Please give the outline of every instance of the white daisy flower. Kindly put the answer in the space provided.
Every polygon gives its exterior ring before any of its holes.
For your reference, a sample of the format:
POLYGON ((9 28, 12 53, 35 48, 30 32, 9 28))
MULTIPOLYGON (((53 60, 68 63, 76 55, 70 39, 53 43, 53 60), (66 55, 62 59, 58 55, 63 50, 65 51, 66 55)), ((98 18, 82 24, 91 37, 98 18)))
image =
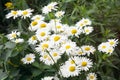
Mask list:
POLYGON ((76 62, 80 68, 81 70, 88 71, 89 69, 90 68, 91 68, 93 64, 91 60, 85 57, 80 57, 79 61, 76 62))
POLYGON ((48 29, 48 32, 50 30, 48 25, 49 24, 43 21, 40 21, 39 24, 38 29, 46 29, 44 28, 48 29))
POLYGON ((88 45, 84 45, 80 48, 84 51, 82 52, 85 53, 89 56, 91 52, 92 54, 97 50, 92 46, 88 45))
POLYGON ((113 53, 114 49, 113 47, 109 47, 106 51, 107 54, 109 54, 113 53))
POLYGON ((104 42, 102 43, 98 46, 98 50, 102 52, 106 52, 110 47, 110 44, 108 42, 104 42))
POLYGON ((77 22, 76 25, 79 29, 82 29, 85 25, 83 21, 81 20, 77 22))
POLYGON ((31 20, 35 21, 33 20, 43 21, 45 17, 41 15, 34 15, 31 19, 31 20))
POLYGON ((76 37, 80 37, 79 36, 82 32, 82 30, 80 29, 77 28, 79 27, 69 27, 68 33, 72 36, 75 35, 76 37))
POLYGON ((45 77, 41 79, 43 80, 53 80, 55 78, 53 77, 47 76, 49 77, 45 77))
POLYGON ((87 27, 84 27, 83 32, 84 33, 87 35, 91 33, 93 31, 93 27, 89 27, 91 26, 87 27))
POLYGON ((64 11, 59 11, 55 13, 55 16, 58 18, 62 17, 65 13, 64 11))
POLYGON ((109 43, 111 47, 113 47, 117 46, 118 42, 118 39, 108 39, 108 43, 109 43))
POLYGON ((86 27, 86 25, 91 25, 93 23, 87 18, 83 18, 82 21, 86 27))
POLYGON ((71 55, 75 54, 73 53, 75 49, 76 51, 76 43, 75 42, 67 41, 69 42, 65 42, 60 49, 62 52, 66 52, 68 55, 73 54, 71 55))
POLYGON ((35 48, 37 52, 43 52, 47 50, 49 51, 49 50, 52 46, 52 44, 48 41, 43 41, 45 42, 41 42, 39 45, 38 44, 36 48, 35 48))
POLYGON ((53 10, 57 10, 57 6, 55 6, 59 3, 55 2, 52 2, 46 6, 45 5, 42 9, 42 13, 47 14, 53 10))
POLYGON ((21 33, 17 31, 12 31, 11 33, 7 35, 7 38, 11 40, 16 38, 20 36, 21 33))
POLYGON ((20 16, 20 11, 18 10, 14 11, 16 10, 11 10, 11 12, 6 15, 7 20, 8 19, 12 17, 14 18, 12 19, 18 18, 16 17, 20 16))
POLYGON ((31 31, 34 31, 38 29, 38 24, 40 23, 36 20, 35 20, 31 22, 29 28, 27 28, 31 31))
POLYGON ((60 75, 62 75, 64 77, 69 78, 67 77, 71 77, 78 76, 80 72, 80 71, 79 67, 74 64, 65 64, 61 66, 60 67, 60 73, 59 71, 60 75))
POLYGON ((68 39, 65 37, 65 36, 57 34, 53 34, 51 37, 51 39, 50 39, 53 44, 59 44, 68 39))
POLYGON ((54 65, 57 61, 58 60, 54 60, 51 54, 45 52, 41 54, 40 61, 44 62, 46 65, 54 65))
POLYGON ((24 19, 28 18, 26 17, 31 17, 33 10, 34 9, 27 9, 22 11, 21 12, 21 17, 24 19))
POLYGON ((58 77, 54 77, 48 76, 41 79, 44 80, 59 80, 59 78, 58 77))
POLYGON ((86 55, 85 51, 84 53, 82 49, 83 48, 78 48, 76 52, 76 55, 81 55, 79 56, 83 55, 86 55))
POLYGON ((35 55, 31 53, 29 54, 28 54, 23 58, 20 60, 24 63, 22 64, 30 64, 34 62, 35 60, 35 55))
POLYGON ((40 41, 47 40, 49 37, 50 32, 46 29, 40 29, 36 31, 36 35, 38 40, 40 41))
POLYGON ((33 44, 33 45, 37 43, 37 37, 34 35, 30 37, 28 41, 29 44, 33 44))
POLYGON ((23 43, 24 41, 25 40, 21 38, 17 38, 19 39, 12 40, 12 42, 19 43, 23 43))
POLYGON ((89 73, 87 76, 87 80, 97 80, 97 75, 94 73, 89 73))

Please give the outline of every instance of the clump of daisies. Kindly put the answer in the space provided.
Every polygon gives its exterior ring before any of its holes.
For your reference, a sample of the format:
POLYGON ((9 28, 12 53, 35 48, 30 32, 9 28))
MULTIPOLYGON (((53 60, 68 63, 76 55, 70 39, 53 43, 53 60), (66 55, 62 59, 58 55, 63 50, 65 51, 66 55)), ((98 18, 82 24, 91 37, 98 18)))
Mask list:
POLYGON ((21 33, 19 31, 15 30, 16 31, 12 31, 9 35, 8 33, 6 37, 11 41, 17 43, 23 43, 24 41, 24 39, 22 38, 20 38, 21 33))
POLYGON ((118 39, 108 39, 108 41, 106 42, 101 43, 98 47, 98 49, 99 51, 104 53, 109 54, 113 53, 114 49, 115 49, 115 45, 116 47, 118 43, 118 39))
POLYGON ((16 19, 18 17, 22 17, 20 18, 26 19, 27 17, 31 17, 33 10, 34 9, 27 9, 23 10, 11 10, 10 13, 7 14, 6 17, 8 19, 12 17, 14 18, 12 19, 16 19))
MULTIPOLYGON (((13 19, 20 17, 25 19, 28 17, 32 18, 31 19, 31 21, 28 27, 28 30, 32 32, 34 34, 28 39, 27 43, 39 54, 39 61, 49 66, 58 64, 58 63, 60 59, 62 60, 65 56, 66 60, 65 62, 59 63, 59 69, 57 73, 62 77, 69 78, 69 77, 73 77, 81 75, 82 72, 86 73, 90 72, 89 73, 86 78, 88 80, 97 80, 97 76, 95 73, 91 73, 90 70, 93 67, 94 63, 91 58, 91 55, 95 55, 94 54, 97 49, 94 46, 90 44, 88 45, 87 43, 83 45, 78 46, 77 42, 71 40, 71 37, 74 37, 79 39, 81 38, 80 35, 89 36, 93 31, 92 22, 91 20, 87 18, 83 18, 75 23, 74 25, 63 24, 61 19, 64 17, 65 11, 59 11, 57 10, 58 6, 57 7, 58 3, 56 2, 52 2, 42 8, 42 13, 44 14, 40 14, 32 15, 33 10, 32 9, 20 10, 15 10, 17 11, 12 10, 11 12, 6 15, 6 19, 7 18, 13 17, 13 19), (55 11, 53 13, 55 18, 46 21, 46 15, 50 15, 48 14, 53 12, 51 11, 55 11)), ((115 46, 117 46, 118 42, 118 39, 108 39, 108 41, 106 42, 101 43, 98 47, 98 50, 102 52, 109 53, 111 54, 114 50, 115 46)), ((35 54, 33 54, 29 53, 31 54, 26 54, 24 58, 23 58, 20 60, 24 63, 22 64, 30 64, 34 62, 35 60, 35 54)), ((12 41, 20 38, 17 38, 20 36, 20 32, 16 31, 11 32, 13 33, 7 35, 8 39, 12 41)), ((52 80, 55 78, 53 77, 48 77, 50 76, 42 78, 42 80, 52 80)), ((54 80, 58 80, 60 79, 56 79, 54 80)))

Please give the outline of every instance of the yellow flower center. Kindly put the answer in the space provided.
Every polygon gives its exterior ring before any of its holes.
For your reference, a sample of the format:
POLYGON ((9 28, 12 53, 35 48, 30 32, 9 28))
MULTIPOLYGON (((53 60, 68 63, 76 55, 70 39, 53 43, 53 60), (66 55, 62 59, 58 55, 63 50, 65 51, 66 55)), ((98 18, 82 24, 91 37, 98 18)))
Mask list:
POLYGON ((88 51, 90 50, 90 47, 85 47, 85 50, 88 51))
POLYGON ((110 43, 109 41, 110 45, 111 45, 115 44, 114 43, 112 40, 110 43))
POLYGON ((44 49, 48 48, 50 46, 47 44, 43 44, 42 47, 44 49))
POLYGON ((69 49, 72 47, 70 45, 65 45, 67 46, 64 48, 69 49))
POLYGON ((70 66, 69 69, 69 71, 74 72, 75 70, 75 66, 70 66))
POLYGON ((36 20, 40 20, 40 17, 36 17, 35 21, 36 20))
POLYGON ((102 49, 105 49, 107 47, 104 45, 103 44, 102 49))
POLYGON ((88 21, 89 20, 84 20, 84 24, 85 22, 87 25, 88 21))
POLYGON ((23 11, 23 15, 27 15, 29 13, 27 11, 23 11))
POLYGON ((78 54, 83 54, 83 52, 81 51, 79 51, 78 54))
POLYGON ((87 66, 87 62, 83 61, 81 65, 84 67, 87 66))
POLYGON ((33 59, 31 57, 27 57, 27 61, 31 61, 33 59))
POLYGON ((60 36, 55 36, 54 39, 54 41, 58 41, 60 38, 60 36))
POLYGON ((46 33, 45 32, 41 32, 40 35, 41 37, 42 35, 42 37, 46 35, 46 33))
POLYGON ((48 56, 49 55, 44 55, 43 57, 45 60, 48 56))
POLYGON ((30 24, 32 24, 32 26, 35 26, 39 23, 35 21, 34 21, 30 24))
POLYGON ((58 54, 57 53, 53 53, 53 55, 55 58, 58 54))
POLYGON ((77 33, 77 30, 76 29, 72 29, 71 32, 73 34, 77 33))
POLYGON ((34 34, 34 37, 33 35, 31 39, 33 40, 37 40, 37 38, 34 34))
POLYGON ((90 79, 94 79, 94 76, 92 75, 91 74, 90 79))
POLYGON ((12 11, 12 14, 15 15, 17 14, 17 11, 12 11))
POLYGON ((14 32, 11 36, 14 38, 18 37, 17 36, 14 32))
POLYGON ((56 26, 57 29, 60 29, 62 27, 60 26, 56 26))
POLYGON ((85 32, 89 32, 89 29, 86 29, 85 32))
POLYGON ((45 28, 46 26, 45 22, 44 24, 43 22, 41 25, 40 23, 40 28, 45 28))
POLYGON ((82 23, 80 23, 80 27, 83 27, 85 25, 82 23))

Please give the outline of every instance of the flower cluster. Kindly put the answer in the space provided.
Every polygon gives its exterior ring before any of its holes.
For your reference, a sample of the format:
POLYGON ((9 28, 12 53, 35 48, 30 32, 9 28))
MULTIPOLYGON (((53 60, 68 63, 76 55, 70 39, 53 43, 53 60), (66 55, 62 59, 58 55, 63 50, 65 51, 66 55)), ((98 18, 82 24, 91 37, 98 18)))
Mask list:
POLYGON ((98 49, 101 53, 102 52, 109 54, 113 53, 115 46, 117 46, 118 42, 118 39, 108 39, 108 41, 106 42, 101 43, 98 47, 98 49))
MULTIPOLYGON (((49 65, 54 65, 58 63, 58 59, 59 60, 65 57, 67 61, 63 61, 60 65, 59 63, 59 72, 57 72, 59 75, 66 78, 71 77, 79 76, 81 73, 82 72, 89 72, 91 67, 93 67, 94 63, 91 58, 90 56, 95 54, 96 49, 93 45, 89 44, 89 46, 87 43, 83 45, 81 45, 77 43, 73 40, 70 38, 73 37, 79 39, 80 39, 80 35, 88 36, 89 34, 93 32, 92 22, 91 20, 87 18, 83 18, 71 26, 67 24, 63 24, 61 20, 65 13, 64 11, 58 11, 57 10, 58 6, 57 8, 58 3, 57 2, 53 2, 42 8, 42 13, 44 14, 37 14, 31 17, 33 10, 31 9, 27 9, 22 11, 20 10, 15 11, 13 10, 5 16, 8 18, 13 17, 13 19, 20 16, 25 19, 27 18, 25 17, 29 17, 31 18, 31 22, 29 25, 28 30, 29 30, 33 33, 34 33, 27 41, 30 46, 33 46, 34 50, 39 54, 39 60, 45 64, 51 66, 49 65), (45 19, 46 15, 52 11, 56 11, 58 12, 53 13, 55 17, 55 19, 50 19, 49 21, 45 19)), ((101 52, 109 53, 111 54, 114 50, 115 47, 118 43, 118 39, 108 39, 108 42, 104 42, 102 43, 98 46, 98 50, 101 52)), ((23 58, 22 59, 23 64, 30 64, 34 62, 35 60, 35 54, 30 54, 32 53, 28 54, 23 58)), ((15 31, 10 34, 7 35, 8 39, 12 41, 18 37, 20 36, 20 32, 15 31)), ((96 80, 97 78, 96 74, 94 73, 89 73, 86 78, 88 80, 96 80)), ((44 80, 51 80, 54 78, 52 77, 45 77, 41 79, 44 80)), ((17 43, 19 42, 13 41, 17 43)))
POLYGON ((18 17, 22 17, 20 18, 26 19, 26 18, 31 16, 33 11, 32 9, 28 9, 24 10, 11 10, 11 12, 6 15, 7 20, 8 19, 12 17, 13 17, 13 19, 17 18, 18 17))
POLYGON ((23 38, 20 38, 21 33, 15 30, 16 31, 12 31, 10 34, 9 33, 6 37, 13 42, 17 43, 21 43, 25 41, 24 40, 23 38))

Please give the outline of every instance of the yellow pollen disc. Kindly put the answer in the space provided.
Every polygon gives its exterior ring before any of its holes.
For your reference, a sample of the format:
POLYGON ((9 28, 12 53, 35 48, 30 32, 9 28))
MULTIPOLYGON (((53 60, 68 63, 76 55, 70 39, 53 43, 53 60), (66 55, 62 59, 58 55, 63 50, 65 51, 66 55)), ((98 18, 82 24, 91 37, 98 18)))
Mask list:
POLYGON ((80 23, 80 27, 83 27, 84 24, 82 23, 80 23))
POLYGON ((81 51, 79 52, 77 53, 79 54, 83 54, 83 52, 81 51))
POLYGON ((54 41, 58 41, 60 38, 60 36, 55 36, 54 39, 54 41))
POLYGON ((88 23, 88 21, 86 20, 84 20, 84 23, 88 23))
POLYGON ((69 69, 69 71, 74 72, 75 70, 75 66, 70 66, 69 69))
POLYGON ((23 15, 27 15, 29 13, 27 11, 23 11, 23 15))
POLYGON ((34 20, 31 24, 33 25, 31 26, 36 26, 38 23, 35 21, 34 20))
POLYGON ((37 17, 36 20, 40 20, 40 17, 37 17))
POLYGON ((103 45, 102 48, 103 49, 105 49, 107 47, 103 45))
POLYGON ((12 11, 12 14, 15 15, 17 14, 17 11, 12 11))
POLYGON ((69 49, 72 47, 70 45, 65 45, 67 46, 64 48, 69 49))
POLYGON ((87 30, 86 28, 85 32, 89 32, 88 28, 87 30))
POLYGON ((42 28, 45 28, 47 26, 45 25, 47 24, 44 23, 40 24, 41 29, 42 28))
POLYGON ((112 52, 112 49, 109 49, 108 52, 112 52))
POLYGON ((49 55, 44 55, 43 57, 45 60, 48 56, 49 55))
POLYGON ((75 64, 75 61, 73 60, 70 61, 71 64, 75 64))
POLYGON ((27 61, 31 61, 33 59, 31 57, 27 57, 27 61))
POLYGON ((38 38, 36 36, 31 36, 33 37, 30 39, 35 40, 38 38))
POLYGON ((52 6, 48 6, 48 9, 52 9, 52 6))
POLYGON ((14 32, 11 36, 14 38, 16 38, 17 37, 15 33, 14 32))
POLYGON ((77 30, 76 29, 72 29, 71 32, 73 34, 77 33, 77 30))
POLYGON ((88 51, 90 50, 90 47, 85 47, 85 50, 88 51))
POLYGON ((55 58, 58 54, 57 53, 53 53, 53 55, 55 58))
POLYGON ((42 47, 44 49, 48 48, 50 46, 47 44, 43 44, 42 47))
POLYGON ((85 62, 83 61, 81 65, 84 67, 87 66, 87 62, 85 62))
POLYGON ((94 76, 92 75, 91 74, 90 79, 94 79, 94 76))
POLYGON ((109 41, 110 45, 111 45, 115 44, 114 43, 112 40, 110 43, 109 41))
POLYGON ((57 29, 60 29, 62 27, 60 26, 56 26, 57 29))
POLYGON ((42 35, 42 37, 46 35, 46 33, 45 32, 41 32, 40 35, 41 37, 42 35))

